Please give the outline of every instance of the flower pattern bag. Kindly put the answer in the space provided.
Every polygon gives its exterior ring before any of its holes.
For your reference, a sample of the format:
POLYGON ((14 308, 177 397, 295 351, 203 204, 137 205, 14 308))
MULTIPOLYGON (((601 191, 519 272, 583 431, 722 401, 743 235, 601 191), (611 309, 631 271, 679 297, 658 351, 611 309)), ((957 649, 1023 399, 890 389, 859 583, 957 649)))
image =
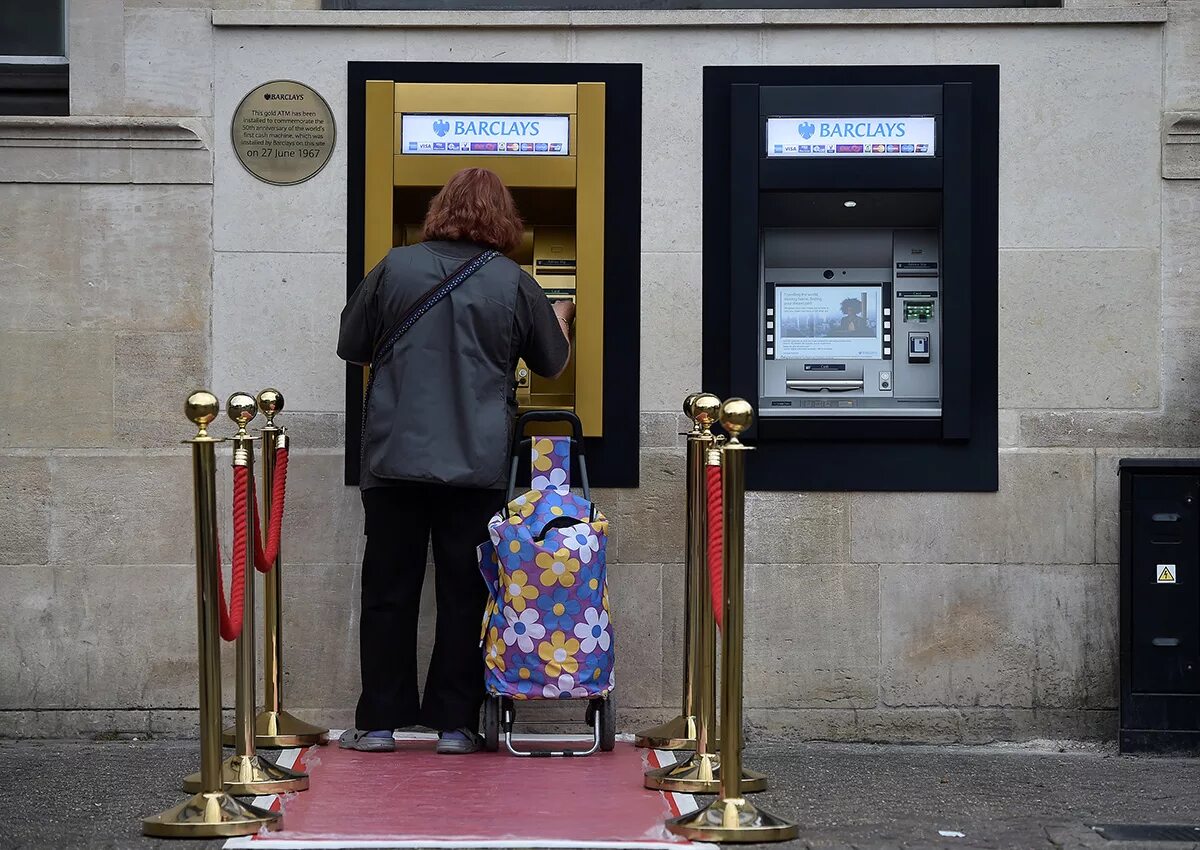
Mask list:
POLYGON ((488 694, 520 700, 589 698, 605 695, 613 686, 614 649, 606 579, 607 521, 588 500, 570 493, 570 437, 536 437, 532 438, 531 490, 511 500, 489 523, 489 542, 479 547, 480 568, 491 592, 484 616, 482 641, 485 663, 485 683, 488 694))

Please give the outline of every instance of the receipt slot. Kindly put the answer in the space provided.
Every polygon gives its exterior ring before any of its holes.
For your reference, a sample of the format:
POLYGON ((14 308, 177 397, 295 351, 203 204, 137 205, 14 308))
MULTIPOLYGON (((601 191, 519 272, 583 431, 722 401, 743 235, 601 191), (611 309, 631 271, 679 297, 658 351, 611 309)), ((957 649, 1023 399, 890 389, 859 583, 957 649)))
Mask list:
MULTIPOLYGON (((638 406, 636 384, 628 376, 638 374, 640 151, 626 140, 640 138, 640 65, 533 65, 478 63, 350 63, 350 227, 348 282, 350 289, 394 247, 420 243, 422 223, 431 199, 452 175, 467 167, 484 167, 496 173, 511 191, 527 227, 521 243, 508 255, 541 286, 550 301, 571 300, 577 305, 572 358, 563 374, 553 379, 537 376, 520 361, 513 368, 511 397, 520 411, 562 409, 573 411, 581 421, 596 485, 635 486, 637 481, 638 406)), ((364 379, 352 369, 348 379, 347 406, 348 428, 347 481, 357 480, 357 416, 364 379)))
POLYGON ((997 198, 998 74, 993 66, 709 68, 705 69, 704 384, 715 392, 758 399, 757 454, 748 467, 748 486, 763 489, 891 490, 994 490, 997 486, 997 198))

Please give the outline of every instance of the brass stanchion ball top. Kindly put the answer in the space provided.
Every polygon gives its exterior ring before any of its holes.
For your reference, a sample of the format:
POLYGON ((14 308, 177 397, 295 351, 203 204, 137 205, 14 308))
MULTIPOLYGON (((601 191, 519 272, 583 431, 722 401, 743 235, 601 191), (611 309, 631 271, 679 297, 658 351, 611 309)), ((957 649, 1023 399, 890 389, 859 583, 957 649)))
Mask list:
POLYGON ((720 414, 720 422, 722 427, 730 436, 734 440, 753 423, 754 409, 750 402, 739 398, 728 399, 721 407, 720 414))
POLYGON ((690 419, 694 419, 693 405, 695 401, 702 393, 698 392, 694 392, 687 395, 683 403, 683 411, 690 419))
POLYGON ((185 414, 190 421, 197 425, 202 427, 206 426, 216 418, 220 411, 220 403, 217 397, 208 391, 199 390, 190 394, 185 403, 185 414))
POLYGON ((197 390, 189 395, 185 403, 185 414, 190 421, 197 425, 199 432, 198 436, 207 436, 207 427, 220 413, 220 403, 218 398, 210 392, 202 390, 197 390))
POLYGON ((239 429, 239 434, 244 434, 246 425, 255 418, 257 411, 257 404, 253 396, 243 392, 238 392, 231 395, 227 401, 226 406, 228 416, 236 423, 239 429))
POLYGON ((258 408, 266 418, 269 425, 273 425, 273 418, 284 409, 284 398, 281 392, 273 388, 268 388, 261 391, 257 397, 257 402, 258 408))
POLYGON ((721 409, 721 402, 717 397, 709 393, 701 393, 693 400, 691 417, 703 429, 709 429, 716 421, 721 409))

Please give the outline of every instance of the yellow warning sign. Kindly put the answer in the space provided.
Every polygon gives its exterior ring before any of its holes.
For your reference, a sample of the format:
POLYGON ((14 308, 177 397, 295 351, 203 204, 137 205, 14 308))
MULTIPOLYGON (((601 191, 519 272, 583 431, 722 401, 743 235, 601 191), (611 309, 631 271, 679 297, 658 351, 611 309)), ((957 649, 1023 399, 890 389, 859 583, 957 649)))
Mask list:
POLYGON ((1176 575, 1176 564, 1159 564, 1157 567, 1157 583, 1164 584, 1162 583, 1173 584, 1177 582, 1176 575))

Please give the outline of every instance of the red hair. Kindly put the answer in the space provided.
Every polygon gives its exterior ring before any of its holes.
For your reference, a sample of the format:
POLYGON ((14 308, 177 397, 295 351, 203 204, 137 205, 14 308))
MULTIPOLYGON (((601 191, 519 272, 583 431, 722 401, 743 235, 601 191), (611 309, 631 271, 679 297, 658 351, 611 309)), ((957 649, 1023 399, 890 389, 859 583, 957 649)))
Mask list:
POLYGON ((511 193, 495 173, 483 168, 472 167, 464 169, 453 176, 431 201, 423 225, 423 239, 443 241, 469 241, 489 246, 503 253, 508 253, 520 244, 523 237, 524 225, 511 193))

